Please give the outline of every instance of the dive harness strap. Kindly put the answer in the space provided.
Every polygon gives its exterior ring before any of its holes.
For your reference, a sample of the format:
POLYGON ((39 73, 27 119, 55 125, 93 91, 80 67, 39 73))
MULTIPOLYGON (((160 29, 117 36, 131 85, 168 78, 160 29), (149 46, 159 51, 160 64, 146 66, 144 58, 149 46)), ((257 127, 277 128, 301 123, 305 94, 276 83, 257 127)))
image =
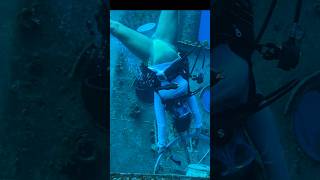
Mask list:
MULTIPOLYGON (((167 68, 163 73, 163 75, 164 79, 169 81, 175 78, 179 74, 183 76, 188 82, 188 92, 187 96, 191 96, 201 91, 202 87, 201 87, 196 90, 192 92, 190 89, 189 83, 189 79, 190 77, 194 80, 200 81, 198 79, 194 79, 194 76, 191 76, 192 73, 197 63, 197 61, 202 50, 202 45, 200 48, 197 55, 196 60, 192 68, 191 72, 189 72, 189 64, 187 56, 188 57, 195 50, 199 48, 198 46, 194 46, 192 50, 187 53, 184 54, 180 57, 167 68)), ((148 73, 153 74, 153 77, 155 77, 154 82, 155 82, 153 87, 156 92, 160 90, 164 90, 177 89, 179 85, 175 83, 171 83, 167 85, 162 86, 160 82, 162 82, 161 81, 154 71, 150 70, 146 65, 142 63, 141 67, 144 71, 148 73)), ((205 56, 204 54, 202 65, 202 69, 204 68, 205 56)))

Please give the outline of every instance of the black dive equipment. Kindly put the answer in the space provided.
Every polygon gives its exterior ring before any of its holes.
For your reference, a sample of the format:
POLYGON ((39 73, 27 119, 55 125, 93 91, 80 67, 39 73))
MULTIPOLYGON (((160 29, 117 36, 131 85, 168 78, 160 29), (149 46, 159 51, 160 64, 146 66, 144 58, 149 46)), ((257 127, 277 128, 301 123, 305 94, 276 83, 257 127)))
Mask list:
POLYGON ((220 0, 214 2, 214 15, 213 19, 216 24, 218 24, 214 29, 214 33, 216 36, 214 39, 214 46, 224 42, 228 43, 231 47, 232 50, 245 59, 250 59, 252 54, 255 50, 259 52, 265 60, 278 60, 278 66, 280 69, 288 71, 296 67, 299 61, 301 49, 301 41, 304 35, 304 33, 299 25, 299 21, 301 14, 302 0, 297 0, 294 16, 293 25, 290 32, 288 40, 284 41, 280 46, 269 42, 262 45, 260 42, 266 30, 277 3, 277 0, 272 1, 266 17, 260 30, 256 38, 254 38, 253 25, 253 15, 251 7, 252 6, 250 0, 220 0))
MULTIPOLYGON (((181 96, 174 99, 166 100, 162 100, 163 104, 164 104, 167 111, 171 113, 174 120, 173 124, 177 132, 181 132, 186 131, 189 127, 191 122, 192 114, 189 106, 187 101, 189 97, 199 92, 203 88, 198 88, 197 90, 193 91, 190 90, 189 79, 190 78, 200 84, 203 82, 204 78, 203 72, 199 72, 197 75, 192 75, 199 58, 204 46, 206 46, 206 43, 202 44, 193 46, 191 50, 185 53, 181 53, 182 55, 178 58, 160 75, 153 71, 145 65, 141 64, 140 68, 141 72, 139 77, 136 78, 134 85, 136 89, 136 93, 139 98, 144 101, 153 102, 153 98, 154 92, 159 93, 160 90, 164 90, 177 89, 179 85, 175 83, 171 83, 167 85, 161 85, 161 81, 170 81, 180 75, 187 80, 188 87, 188 91, 185 95, 181 95, 181 96), (189 72, 189 65, 188 56, 196 50, 198 50, 196 58, 191 70, 189 72)), ((203 71, 206 58, 204 54, 202 61, 202 71, 203 71)))
MULTIPOLYGON (((300 53, 300 45, 304 34, 298 24, 300 19, 302 0, 297 1, 293 24, 288 40, 282 43, 282 46, 278 46, 273 43, 259 44, 271 18, 272 14, 278 0, 273 0, 270 6, 267 16, 257 37, 258 38, 253 38, 253 18, 251 6, 249 0, 226 0, 224 1, 216 1, 215 3, 216 13, 213 19, 219 24, 214 30, 217 37, 215 39, 214 46, 223 43, 228 43, 233 51, 245 60, 246 60, 249 66, 249 75, 250 79, 249 88, 249 97, 247 103, 233 109, 229 109, 223 112, 214 114, 214 119, 223 119, 223 121, 214 121, 213 128, 214 126, 214 144, 224 144, 232 137, 233 129, 242 125, 247 117, 259 111, 273 103, 291 90, 299 83, 299 80, 295 79, 266 96, 256 93, 255 81, 253 75, 251 57, 252 53, 256 50, 261 53, 262 57, 267 60, 278 60, 278 67, 285 71, 290 70, 296 67, 299 61, 300 53)), ((217 85, 217 72, 213 72, 214 78, 212 85, 217 85)))
POLYGON ((190 123, 191 123, 192 113, 188 105, 187 100, 185 97, 184 99, 180 99, 171 101, 166 103, 166 108, 173 116, 174 121, 173 124, 177 132, 183 132, 189 129, 190 123))
POLYGON ((284 41, 281 46, 277 46, 277 45, 273 43, 259 44, 269 22, 277 2, 277 0, 273 0, 269 9, 269 11, 265 21, 256 39, 256 50, 261 54, 264 59, 269 60, 278 60, 278 67, 286 71, 290 70, 294 68, 298 65, 301 49, 301 41, 304 35, 304 33, 298 23, 299 23, 300 16, 301 14, 302 0, 298 0, 296 7, 294 18, 293 25, 290 32, 288 40, 284 41))
MULTIPOLYGON (((214 47, 222 43, 227 43, 235 53, 247 61, 249 68, 249 95, 248 102, 238 107, 226 110, 222 112, 213 114, 213 138, 212 142, 214 147, 224 147, 227 143, 231 142, 233 137, 236 136, 235 129, 243 126, 248 117, 273 103, 294 88, 301 81, 297 79, 293 80, 266 96, 257 93, 256 90, 251 57, 254 51, 258 51, 264 59, 269 61, 274 60, 278 60, 278 68, 287 71, 293 69, 298 65, 301 51, 301 41, 304 35, 303 31, 298 25, 300 17, 302 4, 302 0, 297 0, 293 24, 288 40, 284 41, 281 46, 271 43, 261 44, 260 42, 266 30, 274 10, 276 6, 277 0, 272 0, 269 10, 262 26, 256 38, 254 38, 253 14, 251 8, 250 0, 214 0, 213 21, 218 25, 214 25, 214 47)), ((219 165, 215 168, 214 177, 219 179, 222 175, 222 167, 221 162, 217 159, 213 158, 214 162, 219 165)), ((215 86, 219 81, 218 72, 213 71, 211 74, 211 86, 215 86)))
MULTIPOLYGON (((145 65, 143 63, 140 65, 140 69, 141 73, 137 76, 133 84, 135 88, 136 94, 138 98, 144 102, 149 103, 153 103, 153 97, 154 91, 175 89, 178 88, 178 84, 173 83, 166 85, 161 85, 160 81, 165 79, 169 81, 173 79, 178 75, 182 75, 181 76, 188 81, 188 93, 186 96, 191 96, 199 92, 202 88, 199 88, 191 93, 189 86, 189 78, 194 81, 195 81, 199 84, 203 83, 204 77, 203 73, 205 61, 206 56, 204 54, 202 61, 201 72, 196 74, 192 74, 194 70, 200 56, 201 52, 203 52, 204 48, 208 43, 204 43, 202 44, 196 44, 192 45, 192 49, 186 52, 181 53, 181 57, 175 60, 163 73, 161 77, 157 76, 155 72, 150 69, 145 65), (196 50, 198 50, 197 54, 196 59, 192 67, 191 71, 189 71, 189 63, 188 56, 196 50)), ((184 42, 178 42, 182 44, 187 44, 184 42)))

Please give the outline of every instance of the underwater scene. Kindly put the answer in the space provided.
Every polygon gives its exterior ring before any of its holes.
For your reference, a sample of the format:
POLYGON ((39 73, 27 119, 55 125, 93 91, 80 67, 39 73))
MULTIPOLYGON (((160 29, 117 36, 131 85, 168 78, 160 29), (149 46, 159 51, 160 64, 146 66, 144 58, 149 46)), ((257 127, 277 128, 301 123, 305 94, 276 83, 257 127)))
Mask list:
POLYGON ((244 179, 267 180, 297 180, 304 179, 320 180, 320 165, 319 160, 320 150, 319 141, 320 132, 319 115, 320 105, 319 101, 320 81, 319 44, 320 17, 319 13, 320 1, 307 0, 287 1, 225 0, 215 4, 213 18, 213 70, 213 97, 211 103, 213 107, 211 123, 213 150, 212 148, 212 162, 213 179, 226 180, 240 180, 244 179))
POLYGON ((209 178, 210 170, 210 42, 210 10, 188 10, 183 11, 169 10, 158 11, 145 10, 110 10, 110 168, 111 178, 161 178, 165 179, 180 178, 209 178))
POLYGON ((320 63, 319 59, 320 45, 320 0, 279 1, 243 0, 225 0, 221 2, 235 2, 234 6, 224 8, 222 21, 217 21, 218 11, 213 10, 209 19, 209 11, 114 10, 109 12, 108 1, 66 0, 5 0, 0 2, 0 56, 0 180, 86 180, 119 179, 205 179, 212 178, 218 180, 265 180, 269 179, 294 180, 320 180, 320 125, 319 121, 320 99, 320 63), (228 139, 228 132, 218 128, 217 119, 209 117, 220 109, 233 107, 244 101, 248 93, 248 64, 251 68, 250 77, 254 76, 256 91, 253 110, 245 106, 239 111, 227 111, 228 115, 248 117, 245 125, 237 118, 226 125, 241 127, 235 129, 233 138, 228 139), (225 40, 219 47, 215 42, 217 33, 225 38, 240 39, 240 43, 229 44, 232 48, 227 46, 225 40), (220 34, 215 32, 217 27, 222 27, 232 31, 220 34), (247 48, 258 48, 252 52, 241 52, 247 48), (225 66, 229 60, 236 60, 229 66, 225 66), (250 43, 253 37, 256 46, 252 47, 250 43), (268 13, 269 6, 273 9, 273 13, 268 13), (209 157, 214 161, 209 166, 209 157), (213 149, 209 150, 209 139, 213 149), (230 21, 230 14, 236 19, 230 21), (218 25, 210 25, 209 20, 218 25), (252 60, 250 65, 245 58, 252 60), (209 66, 212 71, 209 79, 209 66), (223 101, 216 103, 221 96, 223 101), (264 22, 269 16, 269 23, 264 22))

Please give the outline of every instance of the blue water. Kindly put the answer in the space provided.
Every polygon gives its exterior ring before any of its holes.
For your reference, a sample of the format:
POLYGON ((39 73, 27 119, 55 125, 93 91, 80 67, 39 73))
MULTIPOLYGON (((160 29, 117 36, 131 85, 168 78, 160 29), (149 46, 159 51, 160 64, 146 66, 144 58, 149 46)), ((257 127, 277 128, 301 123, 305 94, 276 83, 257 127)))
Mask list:
MULTIPOLYGON (((145 136, 147 134, 154 128, 155 118, 154 105, 141 102, 136 96, 134 87, 131 86, 135 77, 141 74, 139 67, 142 60, 137 57, 115 37, 110 34, 110 85, 111 89, 110 104, 112 104, 110 111, 110 141, 113 146, 109 149, 112 156, 110 163, 111 169, 113 171, 143 173, 149 173, 153 168, 155 161, 153 154, 150 150, 150 138, 145 136), (133 106, 137 106, 138 104, 142 111, 139 119, 132 118, 129 114, 133 106), (122 59, 123 71, 120 72, 116 70, 120 55, 124 55, 126 58, 122 59), (130 158, 137 155, 138 153, 139 157, 135 159, 130 158), (131 150, 128 151, 128 146, 131 150), (124 82, 121 84, 117 82, 124 82), (135 164, 141 164, 138 166, 135 164)), ((208 85, 210 76, 209 65, 209 60, 210 56, 208 50, 204 50, 204 54, 201 56, 201 63, 196 64, 194 74, 203 71, 205 79, 202 85, 208 85), (203 55, 206 57, 205 62, 204 69, 201 69, 203 55)), ((141 21, 141 24, 136 23, 133 27, 141 27, 139 28, 135 28, 135 30, 150 37, 156 29, 156 24, 159 18, 151 20, 147 17, 145 21, 141 21)), ((209 98, 205 98, 206 103, 206 107, 202 106, 197 96, 196 96, 203 122, 203 128, 209 130, 210 122, 210 113, 205 112, 205 108, 209 111, 209 98)), ((134 15, 138 12, 128 11, 111 11, 111 19, 120 21, 124 19, 128 16, 134 15)), ((199 85, 195 82, 191 82, 190 87, 192 91, 198 89, 199 85)), ((191 64, 193 64, 196 58, 196 53, 192 53, 189 58, 191 64)), ((204 31, 207 22, 203 22, 202 29, 199 31, 204 31)), ((209 33, 206 36, 200 36, 209 41, 209 33)), ((200 27, 194 26, 191 30, 196 30, 200 27)), ((208 163, 209 158, 203 161, 203 163, 208 163)), ((209 21, 204 18, 204 15, 202 21, 209 21)), ((210 91, 207 91, 205 97, 209 97, 207 93, 210 91)), ((151 138, 155 138, 153 134, 151 138)), ((210 32, 209 29, 205 31, 210 32)), ((167 117, 171 120, 170 116, 167 117)))
POLYGON ((202 10, 201 13, 201 17, 199 31, 198 39, 200 42, 203 41, 207 41, 210 46, 210 11, 208 10, 202 10))

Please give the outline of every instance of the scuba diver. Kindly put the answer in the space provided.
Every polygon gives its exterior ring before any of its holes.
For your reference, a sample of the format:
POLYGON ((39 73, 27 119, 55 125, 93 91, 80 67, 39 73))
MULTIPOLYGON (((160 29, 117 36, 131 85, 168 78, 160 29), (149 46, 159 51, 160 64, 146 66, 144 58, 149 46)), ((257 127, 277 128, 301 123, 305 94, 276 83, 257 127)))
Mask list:
MULTIPOLYGON (((296 85, 298 81, 294 80, 267 96, 260 95, 257 91, 252 69, 251 56, 256 49, 262 54, 264 59, 271 60, 279 60, 278 67, 284 70, 289 70, 293 68, 297 65, 300 53, 300 48, 298 41, 299 30, 297 27, 301 6, 301 1, 299 0, 297 5, 294 24, 293 33, 290 35, 289 40, 283 43, 281 48, 271 43, 264 45, 258 44, 270 19, 271 15, 276 3, 276 0, 272 2, 266 19, 261 30, 256 39, 254 36, 252 5, 250 0, 223 0, 215 1, 213 14, 214 29, 213 68, 214 74, 219 74, 224 77, 217 82, 214 82, 212 86, 213 94, 213 121, 214 135, 213 145, 215 150, 214 164, 217 165, 213 174, 219 179, 224 179, 226 176, 235 173, 234 169, 223 166, 234 165, 228 154, 232 156, 236 156, 236 145, 240 144, 245 149, 243 154, 250 152, 254 154, 254 150, 250 149, 250 142, 245 142, 247 134, 258 152, 267 179, 276 180, 290 180, 282 145, 281 146, 280 137, 275 122, 275 118, 271 111, 269 105, 292 89, 296 85), (224 167, 226 173, 222 173, 224 167), (242 131, 246 132, 246 135, 242 131)), ((242 169, 245 163, 234 168, 242 169)), ((237 176, 233 179, 240 179, 237 176)))
POLYGON ((158 153, 160 154, 165 151, 167 143, 167 125, 166 110, 167 110, 173 113, 174 121, 173 123, 175 128, 178 132, 183 132, 189 129, 192 117, 194 120, 195 133, 199 133, 202 126, 202 120, 196 98, 189 90, 187 55, 177 50, 175 46, 178 26, 178 10, 163 10, 160 15, 156 30, 151 39, 150 38, 134 30, 133 30, 118 22, 110 20, 110 30, 111 34, 121 41, 132 53, 142 60, 141 71, 143 77, 147 77, 150 79, 144 79, 144 83, 147 81, 151 83, 150 87, 154 89, 154 108, 157 125, 157 142, 158 153))

